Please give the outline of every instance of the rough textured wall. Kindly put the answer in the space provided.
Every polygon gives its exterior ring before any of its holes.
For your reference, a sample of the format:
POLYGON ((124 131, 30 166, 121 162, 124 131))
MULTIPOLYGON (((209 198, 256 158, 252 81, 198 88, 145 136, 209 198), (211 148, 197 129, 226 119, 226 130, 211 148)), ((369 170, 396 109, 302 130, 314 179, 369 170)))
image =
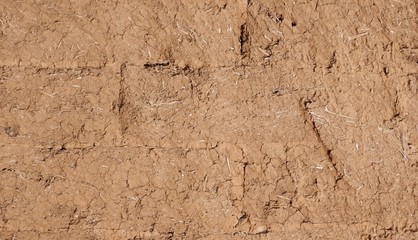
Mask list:
POLYGON ((99 1, 63 0, 21 1, 1 0, 0 8, 0 239, 418 239, 418 39, 417 0, 348 0, 279 1, 267 0, 187 0, 99 1))

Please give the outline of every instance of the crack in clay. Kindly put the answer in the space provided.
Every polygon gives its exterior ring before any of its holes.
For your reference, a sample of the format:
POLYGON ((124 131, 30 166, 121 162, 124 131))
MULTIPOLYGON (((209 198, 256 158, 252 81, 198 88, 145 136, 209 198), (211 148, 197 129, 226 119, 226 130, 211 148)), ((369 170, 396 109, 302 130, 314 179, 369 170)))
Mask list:
POLYGON ((119 89, 118 98, 116 106, 115 106, 119 116, 122 112, 122 108, 124 107, 125 101, 125 86, 124 82, 125 82, 126 63, 124 63, 120 65, 119 72, 120 78, 119 85, 119 89))
POLYGON ((239 39, 240 45, 240 53, 243 57, 244 58, 248 57, 250 49, 250 36, 246 22, 240 26, 240 35, 239 39))
POLYGON ((336 183, 343 178, 344 174, 340 173, 336 167, 337 163, 332 154, 332 150, 327 147, 323 139, 316 123, 310 113, 309 109, 308 104, 313 102, 314 101, 304 98, 302 98, 299 102, 299 106, 303 114, 302 115, 304 118, 304 122, 309 125, 313 132, 321 147, 321 148, 326 156, 329 163, 331 163, 333 169, 337 174, 337 178, 335 179, 336 183))
POLYGON ((65 74, 68 75, 77 75, 78 77, 93 76, 97 77, 101 75, 103 72, 104 65, 103 67, 85 67, 67 68, 47 67, 43 68, 39 68, 25 67, 25 69, 32 69, 34 70, 36 74, 55 75, 65 74))
POLYGON ((415 0, 392 1, 390 5, 376 0, 374 5, 357 1, 324 3, 318 0, 301 2, 267 0, 259 1, 241 0, 231 4, 227 0, 197 1, 92 1, 48 1, 37 4, 32 1, 6 1, 0 4, 0 40, 4 45, 0 62, 0 182, 0 238, 13 239, 226 239, 251 238, 286 239, 333 238, 344 236, 359 236, 366 239, 381 238, 417 238, 415 157, 409 148, 417 145, 416 106, 417 81, 416 66, 416 22, 415 0), (393 127, 394 136, 401 140, 401 150, 409 161, 400 161, 392 134, 375 134, 386 123, 393 127), (344 180, 335 185, 342 175, 344 180))

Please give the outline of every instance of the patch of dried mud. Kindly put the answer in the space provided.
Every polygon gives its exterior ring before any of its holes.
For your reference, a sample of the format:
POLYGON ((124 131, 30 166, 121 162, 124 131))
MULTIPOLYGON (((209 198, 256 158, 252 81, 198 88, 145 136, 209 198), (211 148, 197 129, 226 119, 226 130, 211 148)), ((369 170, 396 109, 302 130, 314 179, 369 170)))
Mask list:
POLYGON ((321 239, 418 239, 418 104, 418 45, 417 18, 418 0, 325 1, 248 1, 210 0, 150 1, 49 1, 20 1, 2 0, 0 7, 0 239, 321 239))

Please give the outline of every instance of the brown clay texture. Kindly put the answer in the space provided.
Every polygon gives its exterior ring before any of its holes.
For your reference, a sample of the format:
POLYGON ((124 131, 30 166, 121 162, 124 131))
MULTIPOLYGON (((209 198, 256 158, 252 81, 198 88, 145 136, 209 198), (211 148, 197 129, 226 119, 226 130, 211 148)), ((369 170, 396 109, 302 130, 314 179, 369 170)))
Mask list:
POLYGON ((173 0, 91 0, 0 0, 0 239, 257 239, 418 239, 418 0, 173 0))

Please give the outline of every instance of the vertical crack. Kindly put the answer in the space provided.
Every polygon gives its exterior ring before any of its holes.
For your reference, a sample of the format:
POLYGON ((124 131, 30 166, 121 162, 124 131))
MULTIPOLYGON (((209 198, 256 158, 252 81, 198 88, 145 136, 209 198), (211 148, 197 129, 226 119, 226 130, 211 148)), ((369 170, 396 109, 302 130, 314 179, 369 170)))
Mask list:
POLYGON ((249 16, 248 9, 249 5, 251 4, 249 0, 244 0, 240 2, 238 9, 238 16, 241 16, 239 28, 239 39, 240 54, 242 59, 245 59, 249 57, 251 48, 251 43, 249 27, 248 22, 248 14, 249 16))
POLYGON ((124 86, 126 67, 126 63, 122 63, 120 67, 119 72, 121 78, 119 83, 120 83, 119 89, 119 93, 118 100, 116 106, 119 115, 120 114, 121 114, 122 109, 125 102, 125 91, 124 86))
POLYGON ((337 61, 336 55, 336 51, 334 50, 333 54, 330 59, 327 68, 329 71, 336 65, 337 61))
POLYGON ((124 106, 126 103, 126 97, 125 82, 126 66, 126 62, 120 65, 119 70, 120 79, 119 84, 119 88, 118 99, 114 107, 114 109, 117 113, 120 125, 120 129, 122 136, 126 129, 126 121, 124 120, 123 111, 124 106))
POLYGON ((248 57, 250 50, 250 35, 248 30, 247 23, 245 23, 240 26, 240 35, 239 39, 240 45, 240 53, 244 59, 245 58, 248 57))

